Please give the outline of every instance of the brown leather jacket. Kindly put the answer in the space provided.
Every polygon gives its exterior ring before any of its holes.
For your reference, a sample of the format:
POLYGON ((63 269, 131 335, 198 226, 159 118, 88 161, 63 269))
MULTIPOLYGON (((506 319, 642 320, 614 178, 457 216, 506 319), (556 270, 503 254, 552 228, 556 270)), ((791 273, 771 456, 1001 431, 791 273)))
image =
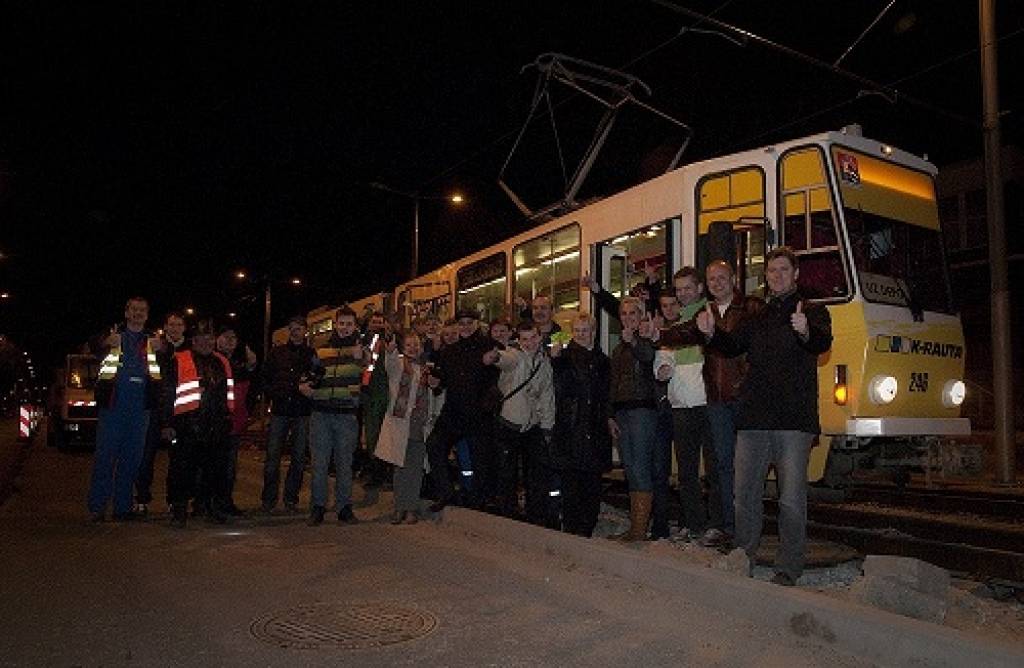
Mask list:
MULTIPOLYGON (((708 402, 713 403, 735 401, 739 396, 739 391, 748 369, 746 354, 735 357, 728 357, 713 348, 705 347, 705 358, 703 370, 708 402)), ((763 309, 764 303, 761 299, 736 292, 724 315, 720 315, 718 307, 712 304, 716 325, 726 331, 732 331, 741 320, 763 309)))

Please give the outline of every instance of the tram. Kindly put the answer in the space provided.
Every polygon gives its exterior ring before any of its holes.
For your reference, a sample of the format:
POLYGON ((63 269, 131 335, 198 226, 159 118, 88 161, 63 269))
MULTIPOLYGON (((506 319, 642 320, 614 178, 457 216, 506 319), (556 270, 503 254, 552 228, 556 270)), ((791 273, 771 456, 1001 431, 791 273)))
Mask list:
POLYGON ((564 325, 582 309, 598 316, 601 349, 611 350, 618 341, 618 322, 598 309, 579 279, 588 272, 613 293, 621 297, 653 267, 663 281, 684 264, 703 268, 713 259, 728 259, 736 269, 740 290, 763 297, 765 254, 774 247, 788 244, 800 260, 799 287, 805 297, 826 305, 832 316, 834 343, 818 360, 818 383, 822 435, 810 458, 808 480, 839 483, 857 468, 921 465, 936 461, 936 444, 970 434, 970 422, 959 415, 964 396, 964 339, 960 318, 953 310, 934 187, 935 166, 920 157, 863 136, 858 125, 841 129, 689 164, 576 210, 400 285, 378 299, 380 306, 397 312, 404 324, 429 311, 447 318, 458 309, 474 309, 484 321, 509 313, 509 305, 542 293, 551 296, 556 319, 564 325))

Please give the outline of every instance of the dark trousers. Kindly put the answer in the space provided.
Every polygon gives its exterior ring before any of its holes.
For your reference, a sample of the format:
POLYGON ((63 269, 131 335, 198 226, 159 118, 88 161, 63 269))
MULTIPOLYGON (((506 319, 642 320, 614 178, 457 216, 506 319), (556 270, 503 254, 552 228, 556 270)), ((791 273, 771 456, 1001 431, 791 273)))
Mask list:
POLYGON ((289 431, 292 437, 289 468, 285 482, 283 497, 286 504, 295 505, 298 501, 304 472, 308 438, 309 416, 294 416, 272 415, 270 425, 264 469, 264 481, 261 496, 262 507, 272 509, 277 504, 280 482, 280 464, 289 431))
POLYGON ((499 450, 495 443, 496 418, 488 416, 481 420, 477 449, 478 460, 472 466, 481 499, 486 503, 494 502, 498 504, 499 488, 499 481, 501 476, 502 462, 499 450))
POLYGON ((241 434, 233 434, 228 437, 229 447, 228 457, 226 462, 227 468, 227 474, 226 484, 228 503, 234 505, 233 496, 234 488, 237 475, 237 463, 241 440, 241 434))
MULTIPOLYGON (((470 458, 474 464, 481 460, 479 425, 479 416, 464 415, 453 410, 449 412, 447 404, 443 409, 426 443, 427 454, 430 466, 429 478, 433 496, 439 500, 452 500, 456 495, 449 471, 449 456, 460 439, 466 438, 469 444, 470 458)), ((481 504, 480 490, 486 487, 486 481, 475 479, 475 470, 473 470, 474 482, 463 502, 476 507, 481 504)))
POLYGON ((602 487, 602 476, 601 472, 560 469, 562 503, 563 531, 587 537, 591 537, 599 516, 602 487))
POLYGON ((717 460, 711 438, 706 405, 690 408, 674 408, 673 412, 675 431, 674 442, 677 460, 680 500, 682 504, 682 520, 685 526, 693 532, 701 532, 706 528, 722 528, 723 522, 720 487, 718 479, 717 460), (704 459, 706 479, 709 487, 709 497, 707 507, 704 503, 699 473, 702 454, 704 459))
POLYGON ((529 522, 551 528, 560 528, 561 492, 558 473, 551 467, 547 444, 539 427, 534 427, 524 432, 509 427, 499 421, 495 429, 495 446, 500 453, 501 467, 499 490, 500 505, 504 513, 510 515, 516 512, 518 504, 517 491, 519 480, 519 460, 524 459, 525 514, 529 522))
POLYGON ((170 458, 168 474, 168 497, 172 507, 183 508, 197 493, 196 484, 197 476, 201 475, 209 495, 211 504, 218 508, 226 507, 229 494, 227 483, 228 460, 230 449, 226 436, 212 434, 200 435, 186 429, 178 430, 176 441, 170 444, 169 452, 170 458))
POLYGON ((135 484, 135 492, 136 502, 142 504, 150 504, 153 498, 151 490, 154 474, 155 456, 162 443, 160 421, 159 419, 150 419, 147 431, 142 457, 135 484))

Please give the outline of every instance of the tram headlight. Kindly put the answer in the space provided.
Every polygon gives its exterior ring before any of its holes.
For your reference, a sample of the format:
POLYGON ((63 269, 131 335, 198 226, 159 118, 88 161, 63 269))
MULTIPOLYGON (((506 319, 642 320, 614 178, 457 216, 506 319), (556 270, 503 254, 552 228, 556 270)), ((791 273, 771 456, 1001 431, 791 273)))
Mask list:
POLYGON ((869 397, 873 403, 880 404, 890 404, 895 398, 898 391, 898 383, 895 377, 884 375, 877 375, 870 380, 869 387, 869 397))
POLYGON ((944 384, 942 395, 942 401, 944 406, 948 408, 958 407, 963 403, 966 393, 966 387, 964 382, 960 380, 949 380, 944 384))

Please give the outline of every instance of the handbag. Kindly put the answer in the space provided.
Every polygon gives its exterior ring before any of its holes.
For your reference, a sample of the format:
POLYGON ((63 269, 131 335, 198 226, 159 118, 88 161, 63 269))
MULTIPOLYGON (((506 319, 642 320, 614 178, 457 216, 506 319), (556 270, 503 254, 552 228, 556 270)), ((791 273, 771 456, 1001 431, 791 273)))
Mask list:
POLYGON ((540 361, 533 368, 527 379, 507 394, 503 394, 496 385, 489 387, 482 396, 480 404, 483 411, 496 416, 500 414, 504 402, 522 390, 534 377, 539 370, 540 361))

